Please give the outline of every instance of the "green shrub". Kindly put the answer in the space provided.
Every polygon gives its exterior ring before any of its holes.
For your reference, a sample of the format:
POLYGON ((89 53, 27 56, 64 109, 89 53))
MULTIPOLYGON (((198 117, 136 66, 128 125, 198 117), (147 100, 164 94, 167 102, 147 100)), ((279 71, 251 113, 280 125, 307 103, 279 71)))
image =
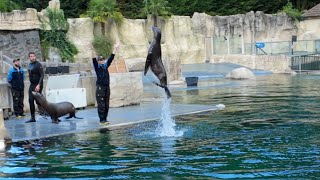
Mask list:
POLYGON ((91 0, 89 3, 87 12, 86 12, 85 16, 92 18, 94 22, 103 22, 103 23, 107 22, 108 19, 112 19, 117 23, 121 23, 123 20, 123 16, 119 11, 116 0, 91 0))
POLYGON ((74 44, 71 43, 68 39, 66 35, 69 27, 62 10, 56 10, 48 8, 47 8, 45 12, 45 13, 48 18, 48 19, 43 18, 39 18, 41 23, 42 29, 41 31, 40 29, 40 36, 42 48, 44 52, 45 58, 48 58, 48 50, 49 46, 57 48, 60 56, 61 56, 63 63, 67 60, 71 61, 69 62, 74 62, 74 57, 78 52, 78 51, 74 44), (50 31, 45 29, 50 28, 50 31))
POLYGON ((0 0, 0 12, 9 12, 13 10, 20 9, 20 6, 16 3, 11 0, 0 0))
POLYGON ((94 41, 93 39, 92 46, 93 46, 95 50, 98 54, 106 57, 110 55, 112 50, 112 43, 110 39, 104 36, 100 35, 98 36, 94 36, 94 41))
POLYGON ((288 1, 288 3, 282 8, 281 12, 284 12, 285 13, 290 17, 295 20, 300 21, 302 18, 302 12, 297 9, 295 9, 290 1, 288 1))

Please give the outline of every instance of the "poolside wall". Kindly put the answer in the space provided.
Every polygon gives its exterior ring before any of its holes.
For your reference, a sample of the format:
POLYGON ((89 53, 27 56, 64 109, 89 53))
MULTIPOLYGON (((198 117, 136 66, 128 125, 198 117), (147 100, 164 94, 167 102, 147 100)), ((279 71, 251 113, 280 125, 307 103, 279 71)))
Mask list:
MULTIPOLYGON (((114 73, 110 74, 110 86, 111 92, 110 103, 110 107, 118 107, 131 105, 140 103, 142 98, 143 93, 142 74, 141 72, 132 72, 128 73, 114 73)), ((88 106, 95 106, 96 104, 95 90, 96 90, 96 76, 82 76, 79 81, 78 87, 86 88, 86 98, 88 106)), ((0 108, 5 109, 12 108, 12 98, 10 90, 7 83, 0 83, 0 92, 2 96, 0 96, 0 108)), ((25 81, 24 98, 24 108, 25 112, 29 112, 28 94, 28 90, 30 83, 27 81, 25 81)), ((43 92, 45 95, 45 89, 47 81, 47 78, 45 78, 43 92)))
POLYGON ((211 63, 228 63, 233 62, 231 63, 237 64, 253 69, 258 69, 268 71, 270 71, 274 73, 291 73, 291 71, 289 67, 289 57, 284 55, 273 56, 267 55, 217 55, 213 55, 210 60, 211 63))

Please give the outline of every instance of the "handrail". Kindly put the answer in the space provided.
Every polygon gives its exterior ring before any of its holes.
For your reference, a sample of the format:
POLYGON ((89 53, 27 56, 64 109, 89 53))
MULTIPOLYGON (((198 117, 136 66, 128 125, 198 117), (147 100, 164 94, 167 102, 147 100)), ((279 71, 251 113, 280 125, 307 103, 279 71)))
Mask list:
POLYGON ((298 71, 300 73, 303 71, 315 71, 313 70, 319 71, 320 69, 320 54, 303 54, 305 55, 301 55, 291 56, 291 69, 298 71))
POLYGON ((0 62, 2 67, 2 71, 4 74, 6 69, 5 66, 9 67, 7 69, 11 68, 12 67, 12 63, 11 65, 8 61, 4 60, 4 56, 6 59, 11 59, 9 57, 4 55, 2 51, 0 51, 0 58, 1 62, 0 62))

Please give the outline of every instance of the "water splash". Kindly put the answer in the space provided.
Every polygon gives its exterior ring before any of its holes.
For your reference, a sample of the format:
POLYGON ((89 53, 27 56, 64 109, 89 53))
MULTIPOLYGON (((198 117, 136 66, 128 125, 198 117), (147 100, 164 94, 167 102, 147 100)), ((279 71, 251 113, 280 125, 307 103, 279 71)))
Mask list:
POLYGON ((170 105, 171 105, 171 98, 169 99, 168 100, 165 96, 162 105, 162 107, 160 121, 156 130, 157 134, 161 137, 174 137, 181 136, 183 135, 183 131, 176 131, 176 125, 175 120, 172 116, 170 105))

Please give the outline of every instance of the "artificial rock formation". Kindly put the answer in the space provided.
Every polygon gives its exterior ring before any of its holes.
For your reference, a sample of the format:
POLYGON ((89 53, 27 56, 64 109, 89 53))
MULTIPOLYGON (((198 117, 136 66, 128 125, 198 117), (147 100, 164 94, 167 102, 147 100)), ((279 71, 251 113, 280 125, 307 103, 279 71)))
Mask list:
MULTIPOLYGON (((36 53, 37 57, 41 59, 42 54, 41 51, 39 33, 37 30, 12 31, 1 31, 0 29, 0 51, 5 55, 11 58, 19 58, 23 61, 27 61, 29 51, 30 52, 31 51, 36 53)), ((11 60, 9 63, 12 64, 11 60)))
POLYGON ((193 31, 207 37, 211 38, 213 47, 207 47, 212 49, 212 54, 254 54, 254 46, 251 45, 257 42, 262 42, 285 41, 291 41, 291 36, 297 34, 297 28, 294 21, 285 14, 271 15, 259 11, 257 12, 250 12, 245 14, 241 14, 228 16, 211 16, 204 13, 194 13, 192 18, 193 26, 193 31))
POLYGON ((69 26, 69 30, 67 34, 68 39, 76 46, 79 51, 75 58, 77 62, 84 63, 90 62, 91 64, 91 59, 94 53, 93 52, 94 50, 91 44, 93 40, 94 36, 93 31, 94 29, 94 25, 92 20, 88 18, 75 18, 73 19, 68 19, 69 26))
POLYGON ((135 58, 131 59, 126 59, 125 61, 127 68, 128 71, 131 72, 140 71, 144 71, 145 66, 146 58, 135 58))
POLYGON ((112 90, 110 98, 110 107, 116 107, 132 105, 136 104, 140 104, 142 98, 143 92, 142 76, 141 72, 133 72, 129 73, 115 73, 111 75, 110 80, 110 89, 112 90))
MULTIPOLYGON (((299 22, 295 22, 285 14, 269 15, 260 11, 228 16, 211 16, 204 13, 194 13, 193 17, 185 16, 172 16, 168 19, 159 18, 158 25, 161 29, 162 33, 162 43, 163 61, 168 61, 166 69, 172 69, 177 63, 188 64, 210 62, 213 55, 237 55, 242 54, 251 55, 256 53, 255 42, 284 42, 282 43, 273 43, 272 47, 268 45, 263 49, 267 52, 278 53, 288 52, 292 35, 297 35, 298 40, 308 40, 320 38, 319 25, 319 19, 312 19, 299 22), (172 60, 174 65, 172 68, 172 60)), ((124 19, 123 24, 116 24, 110 21, 104 24, 98 23, 93 23, 89 18, 84 18, 68 19, 70 26, 68 34, 68 39, 75 44, 79 51, 75 58, 77 62, 90 62, 90 59, 94 53, 91 44, 94 35, 98 35, 103 33, 115 42, 121 42, 122 46, 118 54, 119 58, 126 60, 146 57, 148 48, 152 38, 151 24, 153 24, 152 18, 148 17, 148 19, 124 19)), ((9 13, 0 13, 0 30, 9 31, 39 29, 40 25, 37 16, 43 14, 43 12, 38 12, 34 9, 28 9, 24 11, 13 11, 9 13)), ((303 46, 312 50, 315 49, 314 44, 309 44, 298 45, 295 47, 297 51, 303 46)), ((53 0, 48 4, 52 8, 60 9, 58 0, 53 0)), ((179 76, 179 71, 176 71, 174 76, 179 76)), ((24 57, 24 54, 18 54, 18 56, 24 57)))
POLYGON ((239 68, 232 70, 228 75, 227 73, 226 78, 241 80, 244 79, 254 79, 255 77, 255 76, 252 71, 247 68, 243 67, 239 68))

